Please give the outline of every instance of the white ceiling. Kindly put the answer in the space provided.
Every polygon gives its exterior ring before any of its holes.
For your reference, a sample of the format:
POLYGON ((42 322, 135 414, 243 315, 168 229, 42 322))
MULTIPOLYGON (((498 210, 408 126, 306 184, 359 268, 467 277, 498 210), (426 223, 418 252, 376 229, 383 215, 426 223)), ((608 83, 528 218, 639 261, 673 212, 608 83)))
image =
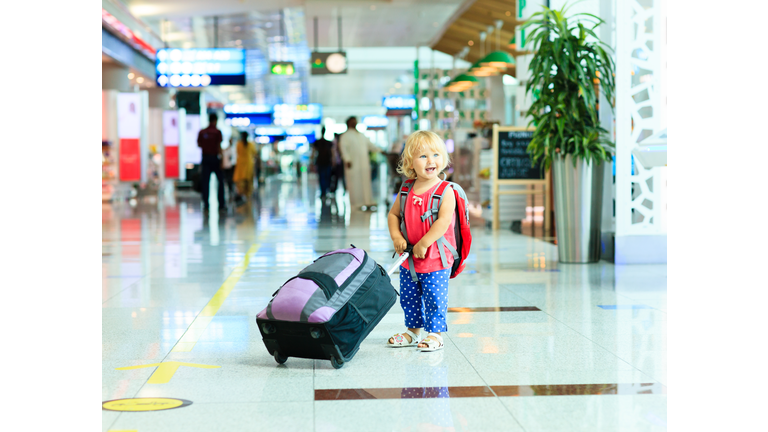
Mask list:
MULTIPOLYGON (((346 75, 328 75, 310 76, 308 85, 309 101, 329 108, 374 110, 381 106, 381 98, 388 93, 405 94, 413 91, 413 62, 417 56, 415 47, 421 46, 419 58, 422 71, 432 65, 433 53, 426 46, 441 30, 447 21, 461 5, 475 0, 302 0, 279 1, 249 0, 123 0, 132 14, 158 28, 171 46, 212 46, 214 15, 219 17, 219 46, 238 46, 265 51, 276 32, 275 23, 279 22, 279 11, 291 7, 304 13, 304 28, 296 28, 293 32, 306 40, 307 47, 311 50, 315 47, 314 17, 318 18, 318 45, 321 52, 338 50, 338 16, 342 18, 342 49, 347 52, 348 71, 346 75), (166 26, 161 25, 162 20, 169 20, 166 26), (394 88, 396 82, 400 83, 400 88, 394 88)), ((434 52, 435 67, 442 69, 451 69, 452 58, 440 52, 434 52)), ((249 84, 248 88, 221 89, 231 96, 239 94, 246 98, 254 93, 253 84, 249 84)), ((456 67, 467 67, 466 62, 458 61, 456 67)), ((266 76, 263 86, 272 81, 266 76)))
POLYGON ((275 11, 282 8, 297 7, 302 7, 306 1, 300 0, 179 0, 122 0, 128 7, 133 15, 139 18, 177 18, 201 16, 215 16, 239 14, 254 12, 275 11))
POLYGON ((338 17, 341 15, 342 47, 377 47, 392 46, 397 47, 427 45, 448 19, 465 0, 396 0, 380 1, 358 0, 306 0, 305 6, 307 37, 310 47, 314 47, 314 17, 318 17, 318 46, 338 47, 338 17))
POLYGON ((307 42, 311 49, 314 45, 314 17, 318 17, 318 45, 338 47, 338 15, 342 17, 342 47, 426 46, 461 4, 468 0, 259 0, 122 0, 137 18, 152 22, 164 19, 222 16, 229 15, 272 12, 291 7, 304 7, 306 19, 307 42))

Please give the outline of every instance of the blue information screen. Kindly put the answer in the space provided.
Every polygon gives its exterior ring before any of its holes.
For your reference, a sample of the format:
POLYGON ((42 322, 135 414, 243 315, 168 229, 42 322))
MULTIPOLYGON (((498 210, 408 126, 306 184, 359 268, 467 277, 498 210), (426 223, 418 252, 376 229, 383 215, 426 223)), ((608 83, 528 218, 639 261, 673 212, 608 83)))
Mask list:
POLYGON ((157 51, 155 68, 157 73, 157 84, 162 87, 204 87, 212 85, 245 85, 246 81, 245 72, 245 50, 241 48, 178 49, 174 48, 166 48, 157 51))

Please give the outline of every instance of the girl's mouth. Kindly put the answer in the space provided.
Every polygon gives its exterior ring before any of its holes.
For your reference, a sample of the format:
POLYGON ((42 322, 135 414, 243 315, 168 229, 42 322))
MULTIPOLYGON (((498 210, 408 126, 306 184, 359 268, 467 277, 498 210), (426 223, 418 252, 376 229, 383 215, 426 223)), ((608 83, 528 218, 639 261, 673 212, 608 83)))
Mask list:
POLYGON ((429 167, 431 168, 426 168, 426 172, 429 173, 431 173, 435 172, 436 168, 437 167, 429 167))

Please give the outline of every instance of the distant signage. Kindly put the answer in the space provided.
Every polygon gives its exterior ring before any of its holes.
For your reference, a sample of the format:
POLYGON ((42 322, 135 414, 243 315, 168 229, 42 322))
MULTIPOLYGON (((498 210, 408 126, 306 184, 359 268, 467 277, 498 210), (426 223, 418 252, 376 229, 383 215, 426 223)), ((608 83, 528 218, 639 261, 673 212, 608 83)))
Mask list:
POLYGON ((131 46, 146 55, 151 59, 156 54, 156 50, 148 43, 139 37, 132 31, 108 12, 102 8, 102 23, 104 24, 115 33, 120 35, 129 42, 131 46))
POLYGON ((293 75, 295 71, 293 62, 271 62, 270 72, 275 75, 293 75))
POLYGON ((336 74, 347 74, 347 64, 346 53, 342 52, 326 53, 312 52, 311 57, 311 75, 336 74))
POLYGON ((391 116, 410 115, 416 106, 416 100, 415 95, 393 95, 391 96, 385 96, 382 101, 382 106, 387 109, 386 115, 391 116))
POLYGON ((368 129, 381 129, 385 128, 389 124, 389 120, 386 116, 374 115, 368 116, 362 116, 362 123, 365 124, 368 129))
POLYGON ((500 131, 498 134, 498 180, 539 180, 544 178, 543 171, 538 167, 532 167, 530 157, 527 152, 527 148, 533 136, 533 131, 500 131))
POLYGON ((245 72, 245 50, 241 48, 180 49, 165 48, 157 51, 156 60, 157 84, 162 87, 205 87, 211 85, 245 85, 246 81, 245 72))
POLYGON ((230 114, 234 115, 239 114, 270 114, 273 112, 273 108, 271 105, 259 104, 226 104, 223 108, 225 114, 230 114))
POLYGON ((322 104, 311 104, 294 105, 286 104, 280 104, 274 105, 273 121, 275 125, 288 126, 295 124, 320 124, 322 119, 322 104))

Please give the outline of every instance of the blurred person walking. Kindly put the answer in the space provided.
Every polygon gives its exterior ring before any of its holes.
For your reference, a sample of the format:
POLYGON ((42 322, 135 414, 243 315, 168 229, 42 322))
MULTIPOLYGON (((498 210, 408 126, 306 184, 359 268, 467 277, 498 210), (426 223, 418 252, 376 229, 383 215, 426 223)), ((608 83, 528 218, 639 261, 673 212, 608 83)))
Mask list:
POLYGON ((227 148, 222 150, 222 168, 226 183, 225 188, 228 193, 228 200, 233 202, 235 194, 235 186, 233 178, 235 166, 236 166, 236 141, 234 137, 230 137, 230 144, 227 148))
POLYGON ((217 194, 219 210, 226 211, 226 204, 224 196, 224 187, 225 181, 221 165, 221 161, 222 151, 221 144, 223 140, 222 133, 215 127, 218 119, 216 113, 209 113, 209 126, 199 131, 197 143, 202 150, 201 177, 201 186, 204 211, 209 211, 209 199, 210 177, 211 173, 215 173, 217 179, 218 189, 218 194, 217 194))
POLYGON ((235 167, 233 179, 241 196, 249 201, 254 191, 253 181, 254 182, 254 163, 258 152, 254 144, 248 140, 248 131, 242 131, 240 140, 237 145, 237 161, 235 167))
POLYGON ((313 143, 313 155, 314 163, 317 169, 318 176, 321 195, 321 198, 325 198, 329 190, 331 180, 331 176, 333 168, 333 143, 324 138, 326 130, 324 126, 321 130, 321 137, 313 143))
POLYGON ((339 180, 341 180, 346 194, 346 185, 344 175, 344 165, 339 147, 339 138, 341 134, 334 133, 332 152, 333 156, 333 166, 329 191, 331 194, 335 194, 338 187, 339 180))
POLYGON ((349 193, 350 204, 352 208, 360 208, 364 210, 374 210, 376 206, 373 197, 371 181, 370 152, 382 152, 382 150, 356 129, 357 120, 354 116, 347 119, 347 131, 339 137, 339 147, 345 167, 345 184, 349 193))

